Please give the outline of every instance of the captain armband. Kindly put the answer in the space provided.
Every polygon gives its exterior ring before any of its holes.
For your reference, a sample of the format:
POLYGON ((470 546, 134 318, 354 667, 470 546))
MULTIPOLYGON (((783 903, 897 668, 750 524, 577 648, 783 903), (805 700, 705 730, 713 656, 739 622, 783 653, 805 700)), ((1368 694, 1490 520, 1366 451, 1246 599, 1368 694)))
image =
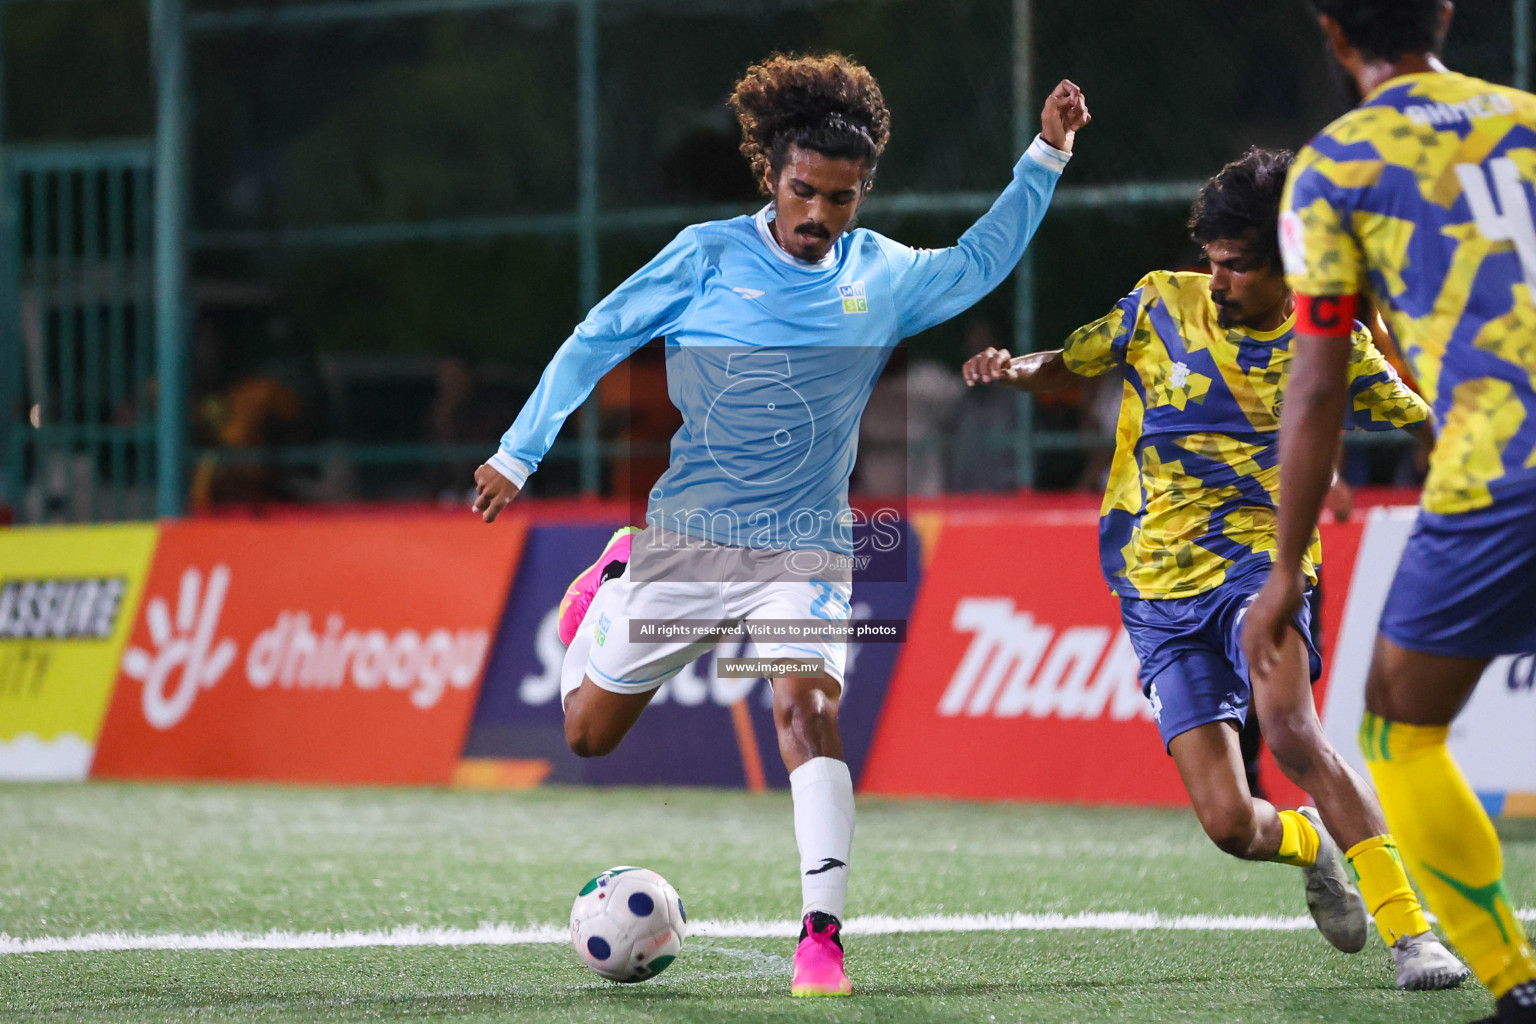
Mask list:
POLYGON ((1298 294, 1296 298, 1296 318, 1295 333, 1300 334, 1333 337, 1346 337, 1351 335, 1359 304, 1359 298, 1356 294, 1315 296, 1298 294))

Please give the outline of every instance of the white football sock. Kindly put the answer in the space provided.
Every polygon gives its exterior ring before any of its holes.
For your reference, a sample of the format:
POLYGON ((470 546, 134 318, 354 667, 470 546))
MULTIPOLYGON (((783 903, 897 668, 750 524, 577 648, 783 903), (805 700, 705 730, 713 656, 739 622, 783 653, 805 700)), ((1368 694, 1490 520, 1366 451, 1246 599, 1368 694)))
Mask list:
POLYGON ((799 850, 803 902, 801 918, 813 911, 821 911, 842 920, 845 908, 854 825, 854 799, 850 770, 845 762, 829 757, 816 757, 799 766, 788 775, 792 792, 796 837, 799 850))

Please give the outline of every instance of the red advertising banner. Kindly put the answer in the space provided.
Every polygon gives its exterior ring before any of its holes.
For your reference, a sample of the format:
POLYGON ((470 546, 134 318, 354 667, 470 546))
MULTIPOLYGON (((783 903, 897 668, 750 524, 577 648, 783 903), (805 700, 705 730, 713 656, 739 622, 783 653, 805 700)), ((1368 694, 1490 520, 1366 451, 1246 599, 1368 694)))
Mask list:
POLYGON ((521 516, 488 526, 466 515, 461 522, 437 516, 272 522, 188 522, 163 526, 139 615, 126 650, 92 769, 93 776, 116 778, 206 778, 358 783, 447 783, 453 775, 524 536, 521 516))
MULTIPOLYGON (((868 793, 1146 805, 1186 805, 1187 799, 1172 760, 1166 755, 1138 680, 1139 664, 1120 624, 1118 602, 1104 584, 1097 561, 1097 515, 1074 512, 1005 513, 962 512, 943 515, 909 627, 909 641, 897 666, 860 786, 868 793)), ((1329 604, 1331 613, 1341 605, 1360 529, 1354 524, 1325 531, 1326 560, 1337 570, 1340 592, 1329 604)), ((1294 804, 1301 796, 1266 759, 1264 780, 1279 803, 1294 804)), ((1324 615, 1330 638, 1337 635, 1337 613, 1324 615)))

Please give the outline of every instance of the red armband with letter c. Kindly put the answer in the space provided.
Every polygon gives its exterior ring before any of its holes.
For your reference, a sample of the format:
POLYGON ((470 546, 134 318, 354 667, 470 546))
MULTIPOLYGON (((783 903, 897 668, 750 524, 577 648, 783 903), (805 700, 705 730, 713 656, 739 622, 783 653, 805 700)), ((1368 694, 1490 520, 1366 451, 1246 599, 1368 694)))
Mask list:
POLYGON ((1351 334, 1359 303, 1358 294, 1316 296, 1297 294, 1296 299, 1296 333, 1332 337, 1345 337, 1351 334))

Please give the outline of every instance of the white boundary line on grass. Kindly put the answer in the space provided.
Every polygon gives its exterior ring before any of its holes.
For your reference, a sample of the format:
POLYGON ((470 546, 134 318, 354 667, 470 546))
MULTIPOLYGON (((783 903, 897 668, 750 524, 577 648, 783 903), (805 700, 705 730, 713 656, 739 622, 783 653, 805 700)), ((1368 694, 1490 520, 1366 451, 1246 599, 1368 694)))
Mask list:
MULTIPOLYGON (((0 932, 0 955, 70 952, 242 950, 312 950, 375 947, 440 947, 560 944, 569 941, 568 929, 557 925, 512 926, 487 924, 473 929, 409 926, 377 931, 245 933, 226 931, 197 934, 141 934, 110 932, 61 937, 15 938, 0 932)), ((1176 931, 1305 931, 1315 927, 1309 917, 1223 916, 1169 916, 1153 913, 1112 912, 1077 914, 929 915, 912 917, 870 916, 849 919, 845 930, 849 935, 1082 930, 1119 931, 1159 930, 1176 931)), ((788 938, 798 934, 798 922, 752 920, 696 921, 690 924, 690 936, 727 939, 788 938)), ((1516 912, 1521 921, 1536 921, 1536 909, 1523 909, 1516 912)))

